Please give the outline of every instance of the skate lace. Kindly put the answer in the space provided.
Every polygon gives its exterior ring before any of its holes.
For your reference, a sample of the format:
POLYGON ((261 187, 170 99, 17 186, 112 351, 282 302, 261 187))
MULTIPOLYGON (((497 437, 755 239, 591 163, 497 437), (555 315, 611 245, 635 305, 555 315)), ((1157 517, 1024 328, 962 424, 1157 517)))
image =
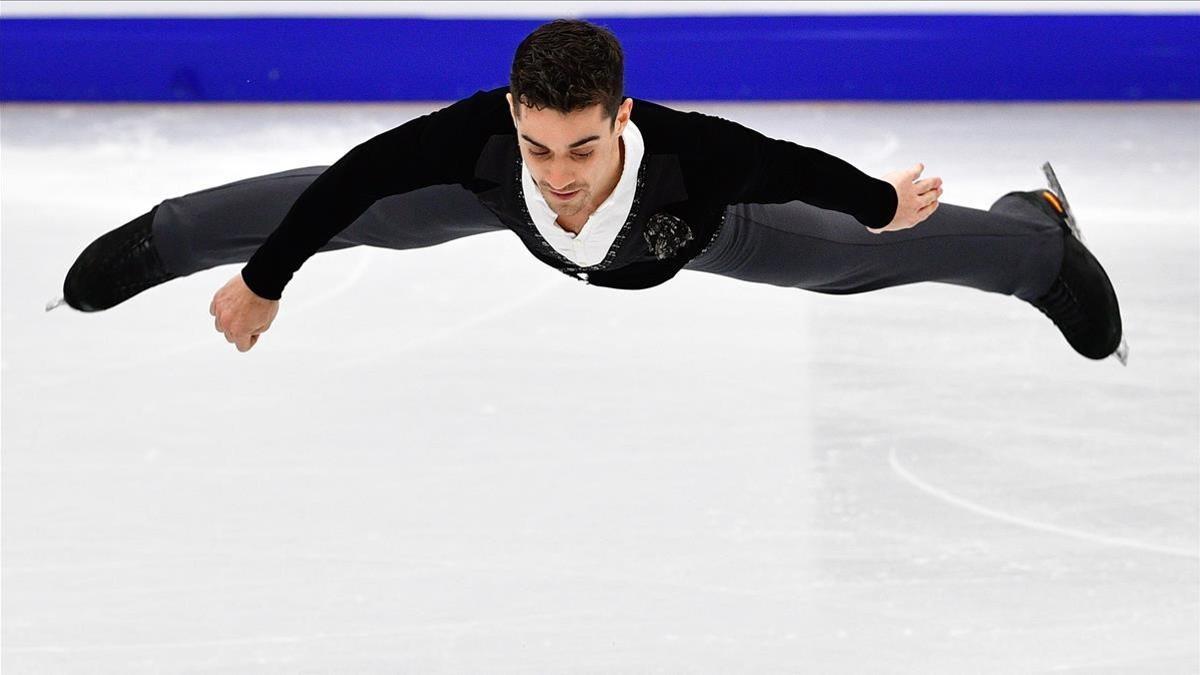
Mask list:
POLYGON ((121 276, 113 286, 121 293, 140 292, 165 280, 170 276, 166 271, 153 245, 150 227, 139 231, 136 237, 126 245, 118 248, 103 260, 102 268, 132 272, 129 276, 121 276))
POLYGON ((1031 303, 1052 321, 1064 334, 1069 340, 1086 334, 1089 322, 1076 295, 1060 275, 1046 294, 1031 303))

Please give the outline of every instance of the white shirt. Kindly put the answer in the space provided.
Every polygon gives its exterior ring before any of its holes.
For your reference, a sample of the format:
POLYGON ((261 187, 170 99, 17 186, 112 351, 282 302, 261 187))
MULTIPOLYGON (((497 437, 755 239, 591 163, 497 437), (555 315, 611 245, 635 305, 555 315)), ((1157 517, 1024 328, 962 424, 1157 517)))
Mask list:
POLYGON ((557 215, 546 201, 524 162, 522 162, 522 182, 525 201, 530 216, 542 237, 558 252, 579 266, 595 265, 604 259, 629 215, 636 190, 636 179, 644 153, 643 139, 636 125, 630 119, 621 135, 625 150, 624 161, 620 178, 614 190, 587 220, 577 235, 557 225, 557 215))

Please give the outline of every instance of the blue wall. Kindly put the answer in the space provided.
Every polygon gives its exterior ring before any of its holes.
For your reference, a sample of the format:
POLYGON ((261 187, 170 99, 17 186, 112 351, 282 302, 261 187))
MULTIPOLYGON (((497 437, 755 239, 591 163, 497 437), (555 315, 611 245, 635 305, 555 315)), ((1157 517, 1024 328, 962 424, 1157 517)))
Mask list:
MULTIPOLYGON (((907 15, 887 15, 592 18, 615 32, 627 50, 627 93, 641 98, 664 100, 1200 100, 1200 15, 907 15)), ((452 100, 505 83, 514 47, 542 20, 502 19, 290 18, 180 18, 0 19, 0 101, 327 101, 452 100)))

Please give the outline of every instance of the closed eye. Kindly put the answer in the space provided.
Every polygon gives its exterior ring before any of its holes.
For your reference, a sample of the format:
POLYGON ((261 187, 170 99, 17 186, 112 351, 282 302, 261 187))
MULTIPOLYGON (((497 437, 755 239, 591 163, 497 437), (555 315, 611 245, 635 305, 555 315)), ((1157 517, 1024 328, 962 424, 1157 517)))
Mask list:
MULTIPOLYGON (((586 153, 572 153, 572 156, 581 159, 585 159, 591 156, 594 151, 590 151, 586 153)), ((551 153, 544 151, 540 152, 534 151, 530 151, 530 154, 537 157, 542 157, 547 156, 551 153)))

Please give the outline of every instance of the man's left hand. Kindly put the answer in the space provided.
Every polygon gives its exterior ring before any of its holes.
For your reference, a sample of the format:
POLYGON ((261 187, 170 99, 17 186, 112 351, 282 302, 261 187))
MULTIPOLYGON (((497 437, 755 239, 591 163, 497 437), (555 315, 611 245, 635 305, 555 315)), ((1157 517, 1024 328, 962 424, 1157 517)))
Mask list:
POLYGON ((882 228, 866 228, 874 234, 911 228, 926 219, 937 209, 942 191, 942 178, 934 177, 917 180, 924 169, 924 165, 919 163, 912 167, 886 174, 881 178, 893 185, 898 197, 896 213, 892 221, 882 228))

